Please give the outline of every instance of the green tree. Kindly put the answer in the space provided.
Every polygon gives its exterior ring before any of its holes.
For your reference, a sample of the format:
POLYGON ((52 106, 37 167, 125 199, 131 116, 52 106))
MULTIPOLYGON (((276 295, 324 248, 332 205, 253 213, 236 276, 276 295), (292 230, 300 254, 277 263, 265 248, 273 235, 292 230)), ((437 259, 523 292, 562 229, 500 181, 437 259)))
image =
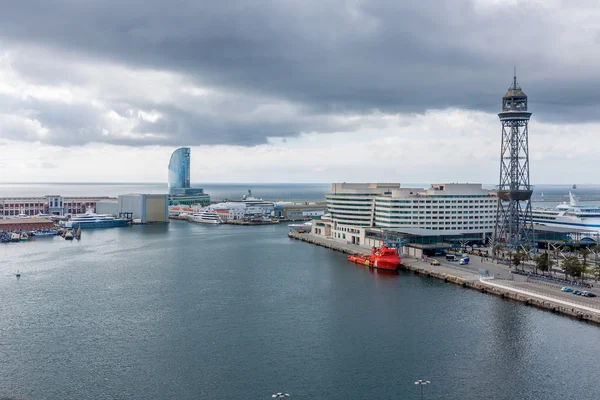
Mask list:
POLYGON ((525 245, 524 247, 523 245, 524 252, 521 254, 523 255, 522 260, 522 268, 524 272, 524 267, 527 262, 532 260, 532 255, 531 251, 532 249, 530 245, 525 245))
POLYGON ((523 253, 519 252, 516 252, 512 258, 512 263, 515 267, 517 270, 522 261, 524 256, 523 253))
POLYGON ((567 256, 563 261, 563 266, 565 270, 565 275, 569 275, 576 278, 582 276, 584 268, 582 264, 576 256, 567 256))
POLYGON ((498 244, 497 244, 492 247, 492 251, 493 259, 495 260, 497 258, 501 251, 501 246, 498 244))
POLYGON ((591 252, 590 251, 587 247, 584 247, 579 251, 582 256, 582 274, 581 279, 582 277, 582 283, 585 278, 585 274, 587 271, 588 262, 588 258, 591 252))
POLYGON ((552 266, 552 259, 551 261, 548 254, 539 254, 534 257, 534 261, 536 269, 536 274, 538 269, 544 273, 545 272, 550 270, 552 266))
POLYGON ((591 253, 591 251, 587 248, 585 247, 580 250, 580 254, 581 254, 583 259, 582 263, 585 269, 587 266, 587 262, 588 258, 591 253))
POLYGON ((597 244, 591 248, 591 250, 594 255, 594 267, 593 265, 595 280, 597 281, 600 275, 600 265, 598 262, 598 252, 600 248, 597 244))

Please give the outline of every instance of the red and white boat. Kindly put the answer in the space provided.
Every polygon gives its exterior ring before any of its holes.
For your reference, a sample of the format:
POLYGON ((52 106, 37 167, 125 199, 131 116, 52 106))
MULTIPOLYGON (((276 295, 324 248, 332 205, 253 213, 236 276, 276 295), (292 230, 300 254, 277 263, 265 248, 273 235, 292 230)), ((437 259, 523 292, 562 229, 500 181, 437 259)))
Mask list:
POLYGON ((348 256, 349 261, 375 268, 396 271, 399 267, 401 263, 401 259, 395 248, 387 248, 384 243, 379 249, 373 246, 371 255, 358 256, 354 255, 348 256))

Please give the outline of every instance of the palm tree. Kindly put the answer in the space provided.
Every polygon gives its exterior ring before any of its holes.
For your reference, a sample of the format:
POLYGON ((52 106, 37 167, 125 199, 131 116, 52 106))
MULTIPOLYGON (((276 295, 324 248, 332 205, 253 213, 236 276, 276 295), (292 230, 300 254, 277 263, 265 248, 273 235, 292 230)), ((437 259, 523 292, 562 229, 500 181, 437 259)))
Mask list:
POLYGON ((600 248, 598 244, 597 244, 591 248, 592 253, 593 251, 594 257, 594 273, 596 283, 598 279, 598 275, 600 274, 600 265, 598 262, 598 252, 600 248))
POLYGON ((587 269, 587 259, 589 256, 591 252, 590 251, 587 247, 583 247, 580 251, 583 260, 582 263, 583 270, 582 279, 582 283, 587 269))
MULTIPOLYGON (((525 252, 523 255, 523 260, 524 262, 522 268, 524 272, 524 265, 526 261, 530 261, 531 259, 531 247, 530 245, 526 245, 522 248, 524 248, 525 252)), ((537 274, 537 271, 536 272, 537 274)))
POLYGON ((551 268, 552 264, 552 263, 547 254, 539 254, 534 257, 535 266, 536 268, 536 272, 537 274, 537 269, 541 270, 543 272, 547 271, 551 268))
POLYGON ((521 261, 522 261, 524 257, 523 253, 519 252, 518 252, 516 253, 515 254, 513 258, 512 256, 512 264, 516 267, 514 268, 518 269, 518 266, 521 265, 521 261))
POLYGON ((584 271, 582 264, 576 256, 570 255, 564 258, 563 264, 565 271, 565 280, 568 274, 574 277, 578 277, 582 275, 583 269, 584 271))
POLYGON ((492 248, 493 261, 494 260, 495 260, 498 255, 499 254, 501 250, 501 246, 499 244, 495 244, 492 248))

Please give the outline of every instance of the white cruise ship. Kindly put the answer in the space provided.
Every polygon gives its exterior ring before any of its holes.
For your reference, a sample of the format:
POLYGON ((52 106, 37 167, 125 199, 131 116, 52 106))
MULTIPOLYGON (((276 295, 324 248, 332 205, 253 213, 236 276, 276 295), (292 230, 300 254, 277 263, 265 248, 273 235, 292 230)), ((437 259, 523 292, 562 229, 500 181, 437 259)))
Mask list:
POLYGON ((195 222, 211 224, 221 224, 222 222, 221 218, 216 212, 212 210, 207 209, 202 211, 195 213, 188 217, 189 220, 195 222))
POLYGON ((270 217, 274 210, 275 206, 274 202, 265 201, 262 199, 253 197, 250 189, 248 190, 248 194, 243 196, 240 201, 229 201, 211 205, 211 208, 219 213, 225 219, 230 220, 261 218, 266 218, 270 217))
POLYGON ((554 209, 542 208, 534 208, 532 211, 532 219, 534 223, 550 226, 574 228, 600 232, 600 207, 596 206, 583 206, 579 204, 576 197, 569 191, 569 203, 563 203, 559 205, 554 209))

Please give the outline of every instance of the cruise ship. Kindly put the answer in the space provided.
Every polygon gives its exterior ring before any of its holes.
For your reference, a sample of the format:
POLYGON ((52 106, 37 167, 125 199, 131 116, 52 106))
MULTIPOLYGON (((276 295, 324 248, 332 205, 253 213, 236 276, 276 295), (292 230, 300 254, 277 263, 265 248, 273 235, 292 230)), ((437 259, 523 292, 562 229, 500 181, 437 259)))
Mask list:
POLYGON ((228 201, 211 205, 211 209, 215 211, 225 219, 238 220, 270 217, 274 210, 275 205, 273 202, 265 201, 259 198, 253 197, 251 190, 248 190, 248 194, 243 196, 240 201, 228 201))
POLYGON ((532 218, 533 222, 541 225, 572 228, 583 229, 600 232, 600 207, 596 206, 583 206, 579 204, 577 198, 569 191, 569 203, 563 203, 559 205, 554 209, 544 208, 534 208, 532 211, 532 218))
POLYGON ((211 224, 221 224, 222 222, 219 216, 216 212, 212 210, 207 209, 200 212, 192 214, 188 219, 191 221, 195 222, 211 224))
POLYGON ((83 229, 96 228, 101 228, 120 227, 127 226, 131 221, 128 219, 116 218, 108 214, 95 214, 92 209, 84 214, 76 215, 65 221, 60 221, 61 225, 67 228, 71 228, 75 229, 79 228, 83 229))

